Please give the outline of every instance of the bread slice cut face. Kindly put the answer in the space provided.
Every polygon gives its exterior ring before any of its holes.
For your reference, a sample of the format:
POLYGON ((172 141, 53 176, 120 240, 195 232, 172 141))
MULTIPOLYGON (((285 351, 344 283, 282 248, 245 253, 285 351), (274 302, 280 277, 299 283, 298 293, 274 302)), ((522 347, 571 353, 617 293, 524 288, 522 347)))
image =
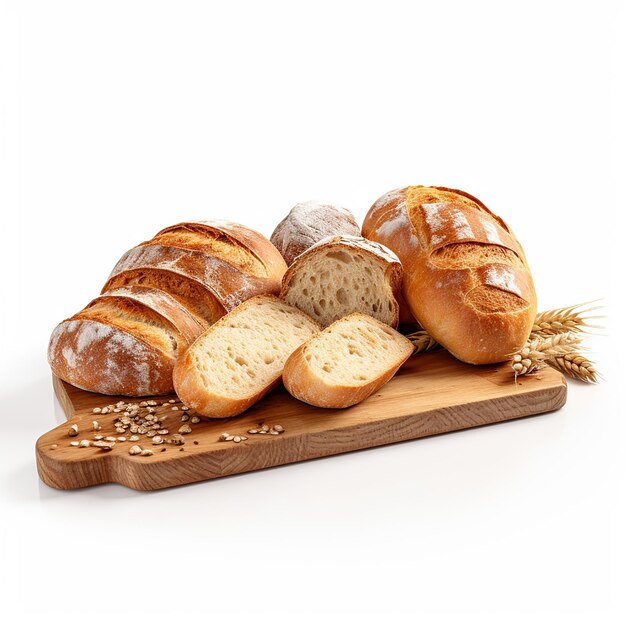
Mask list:
POLYGON ((222 418, 238 415, 270 391, 280 380, 284 364, 291 353, 320 329, 319 325, 307 315, 298 309, 273 296, 257 296, 246 301, 224 316, 197 339, 179 359, 174 369, 174 385, 176 392, 184 403, 205 417, 222 418))
POLYGON ((395 328, 398 323, 399 308, 397 300, 400 292, 402 276, 402 267, 396 255, 384 246, 361 237, 333 236, 322 240, 297 257, 283 277, 281 296, 287 302, 303 310, 324 327, 345 316, 355 312, 367 314, 395 328))
POLYGON ((335 322, 300 346, 287 360, 283 374, 283 382, 289 393, 300 400, 314 406, 326 408, 346 408, 364 400, 390 380, 399 368, 412 354, 414 347, 408 339, 389 326, 370 316, 354 313, 335 322))

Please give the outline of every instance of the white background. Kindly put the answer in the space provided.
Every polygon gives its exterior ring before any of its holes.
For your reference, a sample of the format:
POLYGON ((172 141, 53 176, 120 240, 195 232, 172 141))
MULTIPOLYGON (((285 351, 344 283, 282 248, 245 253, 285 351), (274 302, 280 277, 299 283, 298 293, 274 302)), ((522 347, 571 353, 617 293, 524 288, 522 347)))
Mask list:
POLYGON ((622 2, 182 2, 109 2, 0 2, 0 212, 2 216, 2 372, 0 482, 0 592, 4 614, 20 624, 34 611, 47 621, 170 622, 194 613, 208 622, 224 610, 226 622, 319 623, 323 621, 398 623, 428 614, 425 623, 615 624, 623 614, 625 544, 623 412, 618 402, 620 345, 613 322, 607 336, 591 340, 606 381, 597 386, 571 384, 568 405, 556 414, 148 494, 112 485, 72 492, 53 491, 38 480, 34 462, 34 440, 58 421, 45 354, 51 328, 94 298, 120 254, 165 226, 188 218, 230 218, 269 233, 295 202, 323 198, 351 208, 360 219, 380 194, 408 183, 458 187, 478 196, 512 225, 530 258, 542 309, 602 298, 612 318, 624 285, 618 212, 623 212, 623 91, 625 22, 622 2))

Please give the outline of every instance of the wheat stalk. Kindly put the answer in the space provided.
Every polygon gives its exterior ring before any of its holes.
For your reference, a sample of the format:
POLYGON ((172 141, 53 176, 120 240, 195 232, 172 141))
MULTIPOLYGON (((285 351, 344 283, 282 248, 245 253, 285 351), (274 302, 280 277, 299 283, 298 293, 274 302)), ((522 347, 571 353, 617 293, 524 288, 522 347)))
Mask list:
POLYGON ((574 350, 561 355, 553 357, 548 360, 548 364, 554 368, 571 377, 586 382, 596 383, 598 379, 598 374, 593 363, 574 350))
POLYGON ((590 328, 602 328, 599 326, 589 324, 588 320, 600 318, 604 316, 589 316, 587 314, 600 308, 599 306, 583 309, 582 307, 593 303, 589 302, 572 306, 541 312, 537 314, 536 318, 531 331, 531 335, 536 336, 546 336, 555 335, 567 332, 585 332, 590 328))
POLYGON ((415 348, 414 350, 414 354, 432 350, 440 346, 426 331, 420 330, 406 335, 406 336, 413 344, 415 348))

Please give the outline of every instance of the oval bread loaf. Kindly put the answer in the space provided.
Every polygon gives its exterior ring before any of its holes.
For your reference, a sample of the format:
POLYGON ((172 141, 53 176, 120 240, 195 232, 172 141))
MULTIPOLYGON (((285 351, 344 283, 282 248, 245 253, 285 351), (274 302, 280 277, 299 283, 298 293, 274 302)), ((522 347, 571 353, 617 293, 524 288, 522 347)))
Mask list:
POLYGON ((414 186, 392 191, 380 198, 368 212, 363 225, 363 235, 390 247, 402 261, 404 272, 402 292, 413 316, 432 337, 460 360, 476 364, 504 361, 522 346, 528 337, 536 314, 536 296, 531 274, 522 248, 507 224, 492 212, 478 199, 462 191, 441 187, 414 186))
POLYGON ((399 310, 397 299, 400 292, 402 276, 402 267, 396 255, 386 247, 362 237, 334 236, 321 240, 299 255, 284 275, 281 296, 287 302, 301 309, 325 326, 351 313, 358 312, 368 314, 393 327, 397 327, 399 310))
POLYGON ((400 367, 413 354, 414 346, 408 339, 389 326, 370 316, 354 313, 335 322, 297 348, 287 361, 283 373, 283 383, 291 395, 311 405, 326 408, 346 408, 364 400, 388 382, 400 367))
POLYGON ((140 396, 165 394, 173 392, 172 371, 179 353, 190 345, 208 326, 204 321, 195 317, 171 296, 160 290, 135 286, 110 292, 95 299, 81 311, 56 327, 49 343, 48 358, 53 374, 79 388, 103 394, 140 396))
POLYGON ((360 237, 360 229, 354 217, 350 211, 344 208, 333 204, 316 201, 309 201, 295 205, 289 213, 278 225, 271 236, 270 240, 280 252, 288 265, 292 264, 296 257, 319 241, 327 237, 340 235, 360 237))
POLYGON ((197 339, 179 359, 174 370, 174 384, 177 395, 187 405, 205 417, 222 418, 238 415, 266 394, 280 381, 285 361, 296 348, 321 328, 317 323, 298 309, 273 296, 257 296, 248 300, 224 316, 197 339))

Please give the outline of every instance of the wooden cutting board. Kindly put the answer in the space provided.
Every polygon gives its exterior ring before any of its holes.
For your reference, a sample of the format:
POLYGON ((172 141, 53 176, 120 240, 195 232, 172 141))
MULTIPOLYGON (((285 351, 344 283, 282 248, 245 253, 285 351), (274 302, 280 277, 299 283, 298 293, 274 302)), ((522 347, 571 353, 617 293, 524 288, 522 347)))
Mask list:
MULTIPOLYGON (((142 436, 138 444, 154 451, 153 456, 130 456, 129 451, 134 442, 117 442, 111 451, 70 445, 71 441, 93 440, 94 435, 125 436, 116 432, 113 423, 122 414, 94 415, 91 410, 121 401, 136 402, 143 400, 99 395, 83 391, 54 378, 54 389, 69 421, 40 437, 36 444, 37 468, 43 482, 55 488, 69 489, 113 482, 140 490, 152 490, 403 441, 544 413, 563 407, 568 389, 562 375, 549 367, 533 376, 521 377, 516 385, 508 365, 472 366, 461 363, 443 351, 412 356, 388 384, 360 405, 341 410, 315 408, 294 399, 281 387, 237 418, 208 420, 197 424, 186 422, 193 430, 185 436, 185 445, 153 445, 149 437, 142 436), (246 434, 263 423, 281 425, 285 431, 279 435, 246 434), (243 434, 249 438, 239 443, 218 439, 224 431, 232 434, 243 434), (70 424, 78 424, 79 434, 71 438, 68 433, 70 424), (103 430, 94 433, 92 423, 96 418, 103 430)), ((161 406, 168 398, 160 397, 155 412, 167 414, 161 425, 174 434, 182 424, 180 404, 161 406)))

